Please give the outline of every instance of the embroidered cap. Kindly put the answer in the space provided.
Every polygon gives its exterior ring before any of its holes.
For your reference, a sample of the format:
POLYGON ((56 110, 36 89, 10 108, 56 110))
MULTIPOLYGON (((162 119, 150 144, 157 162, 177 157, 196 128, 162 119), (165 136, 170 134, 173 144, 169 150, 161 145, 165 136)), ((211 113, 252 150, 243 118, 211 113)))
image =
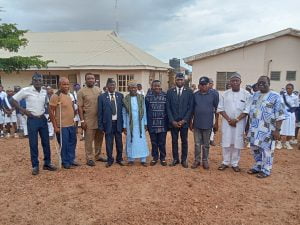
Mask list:
POLYGON ((209 78, 205 76, 201 77, 199 80, 199 84, 206 85, 209 83, 209 78))

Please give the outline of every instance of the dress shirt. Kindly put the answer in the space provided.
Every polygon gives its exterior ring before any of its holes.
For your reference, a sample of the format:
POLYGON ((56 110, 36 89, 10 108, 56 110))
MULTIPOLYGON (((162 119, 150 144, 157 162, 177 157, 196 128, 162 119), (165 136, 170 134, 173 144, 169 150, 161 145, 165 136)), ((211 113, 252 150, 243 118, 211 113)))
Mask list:
POLYGON ((35 86, 31 86, 23 88, 12 97, 18 102, 25 98, 26 102, 26 108, 31 114, 35 116, 39 116, 43 115, 45 111, 45 107, 47 94, 46 90, 42 89, 41 89, 39 93, 34 87, 35 86))
POLYGON ((112 95, 112 93, 114 98, 116 109, 116 114, 114 115, 112 115, 112 119, 113 121, 117 120, 117 105, 115 92, 113 93, 108 92, 108 94, 111 102, 112 95))

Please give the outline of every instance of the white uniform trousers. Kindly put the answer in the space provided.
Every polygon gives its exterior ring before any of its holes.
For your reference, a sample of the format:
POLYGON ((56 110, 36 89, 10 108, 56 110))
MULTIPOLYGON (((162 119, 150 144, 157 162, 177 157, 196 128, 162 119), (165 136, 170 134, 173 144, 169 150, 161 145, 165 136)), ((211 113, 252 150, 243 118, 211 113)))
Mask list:
MULTIPOLYGON (((48 128, 49 136, 52 137, 54 136, 54 128, 52 122, 48 122, 48 128)), ((49 114, 44 114, 47 120, 49 119, 49 114)))
POLYGON ((222 148, 223 156, 223 163, 221 163, 228 166, 230 165, 234 167, 238 166, 239 164, 240 157, 240 153, 241 149, 234 148, 234 146, 232 145, 229 147, 224 147, 222 148))

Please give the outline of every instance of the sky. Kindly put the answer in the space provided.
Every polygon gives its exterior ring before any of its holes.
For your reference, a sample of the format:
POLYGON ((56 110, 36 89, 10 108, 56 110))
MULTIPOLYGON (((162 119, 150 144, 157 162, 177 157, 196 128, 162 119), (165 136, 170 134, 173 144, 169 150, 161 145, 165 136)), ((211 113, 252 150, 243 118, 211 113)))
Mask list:
POLYGON ((115 7, 116 0, 0 0, 0 6, 4 11, 0 13, 1 22, 16 23, 20 29, 27 29, 34 32, 57 31, 100 30, 116 30, 116 21, 118 21, 118 33, 120 37, 165 62, 174 57, 181 59, 192 55, 257 37, 288 28, 300 29, 300 0, 225 0, 117 0, 117 7, 115 7))

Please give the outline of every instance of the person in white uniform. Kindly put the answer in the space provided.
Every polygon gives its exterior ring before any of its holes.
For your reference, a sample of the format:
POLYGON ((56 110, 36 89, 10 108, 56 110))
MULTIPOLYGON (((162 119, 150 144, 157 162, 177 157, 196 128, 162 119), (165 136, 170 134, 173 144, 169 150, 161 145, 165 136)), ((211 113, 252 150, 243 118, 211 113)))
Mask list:
POLYGON ((4 136, 4 123, 5 117, 3 107, 4 109, 4 102, 6 97, 7 99, 7 95, 6 93, 3 89, 3 87, 0 83, 0 137, 3 138, 4 136))
POLYGON ((281 95, 283 103, 284 103, 287 114, 287 119, 283 120, 281 128, 280 134, 282 137, 281 138, 285 139, 285 143, 283 145, 280 140, 277 143, 276 147, 277 149, 281 149, 283 147, 289 150, 291 150, 294 148, 290 145, 290 141, 295 135, 296 119, 295 112, 296 110, 299 105, 298 96, 293 93, 294 89, 294 85, 290 83, 286 85, 286 92, 283 92, 281 95))
POLYGON ((220 97, 217 113, 218 112, 223 116, 222 123, 222 143, 223 161, 218 170, 224 170, 231 165, 233 170, 238 173, 240 170, 239 166, 240 154, 241 149, 244 148, 244 134, 246 123, 246 118, 249 112, 249 108, 251 99, 249 92, 244 89, 240 88, 241 82, 241 77, 239 73, 234 73, 230 78, 230 82, 231 88, 224 92, 223 96, 220 97))

